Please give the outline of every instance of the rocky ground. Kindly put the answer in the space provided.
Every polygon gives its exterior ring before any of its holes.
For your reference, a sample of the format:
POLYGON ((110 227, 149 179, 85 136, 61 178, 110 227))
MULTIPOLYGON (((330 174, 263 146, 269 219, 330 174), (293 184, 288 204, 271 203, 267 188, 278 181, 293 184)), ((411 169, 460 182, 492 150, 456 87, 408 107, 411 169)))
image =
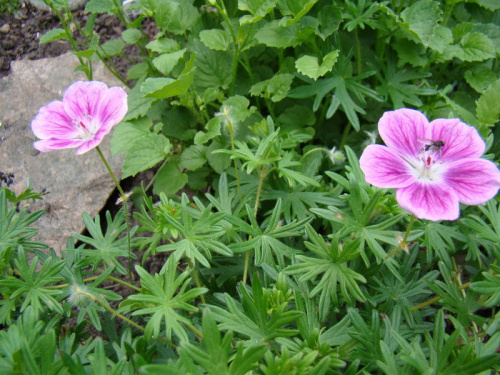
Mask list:
MULTIPOLYGON (((25 184, 26 178, 21 171, 37 165, 34 160, 41 159, 41 155, 32 155, 33 151, 31 144, 34 138, 29 128, 29 124, 39 107, 54 99, 58 99, 62 90, 73 81, 77 79, 85 79, 81 72, 74 72, 72 67, 67 66, 70 56, 65 54, 73 49, 68 41, 56 41, 41 45, 38 40, 48 31, 61 26, 57 17, 49 12, 39 10, 27 3, 14 14, 0 14, 0 161, 1 167, 0 173, 13 176, 14 184, 25 184), (41 62, 33 60, 50 58, 41 62), (24 148, 18 146, 22 143, 24 148), (10 69, 15 65, 16 69, 10 69)), ((98 184, 91 182, 97 177, 83 177, 84 173, 94 168, 90 166, 91 158, 74 158, 73 151, 69 150, 66 156, 63 150, 56 155, 48 153, 42 157, 65 158, 65 163, 75 162, 76 166, 66 165, 62 171, 52 171, 47 167, 37 168, 51 174, 44 182, 31 180, 33 184, 54 184, 46 189, 51 193, 45 197, 42 208, 46 210, 45 219, 50 219, 51 215, 65 219, 53 229, 40 229, 40 233, 54 229, 54 234, 44 233, 46 238, 56 238, 78 232, 83 228, 62 228, 63 222, 77 222, 82 225, 80 216, 83 211, 93 215, 99 212, 82 205, 78 206, 75 202, 65 205, 60 202, 56 205, 50 203, 51 195, 57 200, 60 185, 66 190, 64 196, 72 197, 71 186, 78 192, 75 196, 86 195, 81 191, 90 183, 95 191, 98 184), (83 163, 80 179, 68 184, 62 180, 72 181, 70 177, 63 178, 66 172, 73 171, 83 163), (70 219, 62 215, 78 215, 70 219)), ((116 17, 103 14, 96 19, 94 30, 99 34, 101 42, 120 37, 123 27, 116 17)), ((119 193, 115 190, 112 194, 107 187, 101 195, 101 199, 87 196, 81 204, 87 204, 89 200, 95 200, 94 204, 100 207, 101 221, 105 223, 103 213, 107 211, 115 212, 118 208, 115 203, 119 193)), ((133 178, 123 181, 122 186, 126 191, 142 183, 146 186, 153 176, 154 172, 146 171, 133 178)), ((131 64, 126 58, 116 57, 114 62, 124 77, 131 64)), ((83 25, 89 16, 82 10, 73 12, 75 20, 83 25)), ((106 79, 104 73, 95 72, 97 79, 106 79)), ((136 57, 135 51, 127 49, 128 57, 136 57)), ((40 238, 41 241, 60 248, 61 244, 58 239, 59 246, 40 238)), ((83 40, 81 36, 75 33, 75 39, 83 40)), ((107 84, 120 85, 120 82, 111 82, 107 84)), ((151 29, 151 38, 155 30, 151 29)), ((155 267, 161 267, 162 263, 155 267)))

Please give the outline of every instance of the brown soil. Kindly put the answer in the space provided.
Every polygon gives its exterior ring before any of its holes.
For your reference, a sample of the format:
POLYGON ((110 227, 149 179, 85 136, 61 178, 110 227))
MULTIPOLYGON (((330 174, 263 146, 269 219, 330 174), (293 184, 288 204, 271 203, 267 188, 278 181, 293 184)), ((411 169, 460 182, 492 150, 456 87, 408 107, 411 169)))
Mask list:
MULTIPOLYGON (((28 59, 34 60, 49 57, 55 57, 72 50, 71 44, 67 41, 60 40, 40 45, 39 40, 46 32, 55 28, 62 28, 59 20, 54 13, 37 10, 27 2, 25 6, 21 7, 15 14, 0 14, 0 78, 9 74, 11 62, 15 60, 28 59)), ((101 43, 120 36, 124 28, 119 20, 114 16, 103 14, 96 19, 94 30, 99 34, 101 43)), ((123 58, 118 57, 113 60, 124 77, 131 64, 123 58)), ((89 15, 82 10, 73 12, 74 19, 83 27, 89 15)), ((82 36, 75 32, 75 39, 82 41, 82 36)))

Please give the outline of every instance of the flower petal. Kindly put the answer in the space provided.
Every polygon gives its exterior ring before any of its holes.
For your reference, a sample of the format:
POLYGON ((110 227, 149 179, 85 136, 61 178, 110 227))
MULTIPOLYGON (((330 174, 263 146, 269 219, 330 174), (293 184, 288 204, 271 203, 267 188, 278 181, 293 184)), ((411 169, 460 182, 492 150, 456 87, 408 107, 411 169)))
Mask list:
POLYGON ((111 129, 111 128, 120 122, 124 118, 128 111, 127 98, 126 92, 121 87, 113 87, 108 89, 104 96, 102 98, 94 114, 97 120, 101 122, 101 126, 107 129, 107 134, 111 129))
POLYGON ((97 112, 100 104, 108 89, 107 85, 98 81, 77 81, 68 87, 63 97, 63 101, 64 107, 69 116, 74 120, 81 120, 85 118, 85 116, 89 116, 93 118, 97 112))
POLYGON ((452 163, 447 167, 443 177, 448 185, 453 188, 457 195, 460 202, 470 205, 475 205, 482 204, 494 197, 497 193, 500 187, 500 172, 494 163, 488 160, 482 159, 463 159, 452 163))
POLYGON ((380 136, 387 146, 400 155, 406 157, 413 157, 417 155, 422 147, 422 143, 418 139, 430 139, 430 129, 428 120, 420 111, 404 108, 399 110, 385 112, 379 121, 378 128, 380 136))
POLYGON ((85 153, 94 148, 98 146, 101 142, 103 138, 108 132, 101 132, 103 131, 96 133, 93 138, 87 140, 82 144, 80 146, 75 153, 79 155, 85 153))
POLYGON ((415 182, 415 177, 412 175, 411 170, 406 162, 387 147, 380 145, 369 145, 363 152, 360 159, 360 166, 365 175, 365 178, 368 183, 381 188, 394 188, 405 187, 415 182))
POLYGON ((49 139, 45 139, 38 141, 34 142, 33 146, 38 150, 42 152, 46 152, 63 149, 69 148, 73 148, 81 146, 85 141, 80 139, 59 139, 51 138, 49 139))
POLYGON ((441 158, 447 161, 453 161, 466 158, 476 158, 481 156, 485 150, 485 144, 478 132, 475 128, 464 123, 457 119, 437 119, 430 122, 431 130, 431 139, 435 141, 439 140, 444 142, 444 145, 441 150, 441 158))
POLYGON ((32 130, 36 137, 43 139, 55 138, 62 139, 70 139, 75 137, 80 132, 75 127, 70 116, 68 116, 61 101, 54 101, 41 108, 35 118, 32 120, 31 125, 32 130))
POLYGON ((426 219, 434 221, 443 220, 456 220, 459 216, 459 203, 458 198, 454 190, 450 188, 445 184, 427 183, 415 183, 407 187, 396 190, 396 199, 401 207, 421 219, 426 219))

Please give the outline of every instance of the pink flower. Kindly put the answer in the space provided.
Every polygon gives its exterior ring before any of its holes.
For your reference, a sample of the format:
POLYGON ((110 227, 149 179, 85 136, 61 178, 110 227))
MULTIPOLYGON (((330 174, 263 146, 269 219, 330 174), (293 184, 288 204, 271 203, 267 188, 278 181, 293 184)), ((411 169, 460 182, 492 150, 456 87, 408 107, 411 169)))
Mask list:
POLYGON ((62 101, 54 101, 41 108, 31 124, 32 131, 41 140, 34 142, 34 147, 40 151, 45 152, 69 148, 78 148, 76 154, 82 154, 99 145, 104 136, 110 132, 112 128, 122 120, 127 112, 127 94, 122 88, 116 87, 108 88, 106 84, 96 81, 77 81, 67 88, 62 101))
POLYGON ((360 165, 368 183, 381 188, 396 188, 396 197, 400 206, 419 218, 431 220, 456 220, 459 216, 459 202, 469 205, 478 205, 484 203, 496 195, 500 186, 500 172, 493 162, 479 158, 485 152, 485 144, 475 128, 462 123, 459 119, 437 119, 429 123, 426 117, 418 111, 409 109, 400 109, 384 113, 378 125, 380 135, 387 146, 377 145, 369 145, 364 151, 360 159, 360 165))

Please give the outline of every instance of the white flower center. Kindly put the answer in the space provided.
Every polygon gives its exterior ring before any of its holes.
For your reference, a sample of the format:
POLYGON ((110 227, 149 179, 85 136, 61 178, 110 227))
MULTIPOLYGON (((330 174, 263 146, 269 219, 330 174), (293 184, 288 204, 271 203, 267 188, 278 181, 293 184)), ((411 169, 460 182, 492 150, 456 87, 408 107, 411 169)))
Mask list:
POLYGON ((75 137, 78 139, 83 139, 88 140, 93 138, 97 130, 91 116, 86 114, 83 114, 83 119, 75 120, 71 121, 76 125, 74 126, 79 132, 79 134, 75 137))
POLYGON ((423 147, 419 149, 417 157, 410 161, 408 161, 413 171, 416 178, 422 182, 440 182, 443 174, 445 161, 442 157, 442 151, 440 148, 432 147, 423 147))

